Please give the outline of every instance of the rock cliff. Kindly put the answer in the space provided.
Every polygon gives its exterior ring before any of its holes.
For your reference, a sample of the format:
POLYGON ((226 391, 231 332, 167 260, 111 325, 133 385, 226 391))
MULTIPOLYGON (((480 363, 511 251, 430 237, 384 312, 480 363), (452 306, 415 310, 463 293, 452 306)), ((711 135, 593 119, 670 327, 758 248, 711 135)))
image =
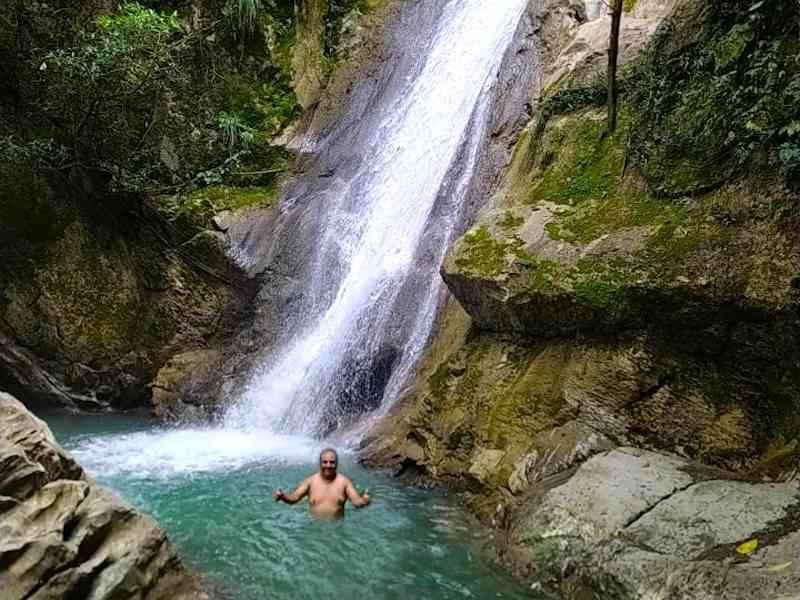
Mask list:
POLYGON ((96 600, 126 597, 147 600, 203 599, 209 597, 179 560, 174 549, 152 519, 139 513, 114 495, 91 480, 71 457, 59 447, 46 425, 27 411, 23 405, 8 394, 0 393, 0 565, 0 586, 3 598, 7 600, 81 598, 96 600))
MULTIPOLYGON (((622 118, 616 133, 606 133, 603 79, 605 41, 603 20, 587 21, 567 3, 556 3, 543 30, 544 82, 531 122, 518 141, 505 178, 472 227, 451 249, 442 268, 443 279, 468 315, 444 321, 416 387, 364 441, 364 460, 466 489, 468 505, 489 524, 502 530, 501 555, 522 572, 554 585, 568 598, 710 597, 709 590, 723 585, 728 598, 744 598, 748 584, 796 594, 797 566, 778 559, 794 551, 798 460, 800 248, 796 173, 785 128, 798 113, 765 107, 771 78, 743 57, 767 51, 774 65, 789 65, 797 10, 779 2, 768 7, 688 1, 627 3, 623 32, 622 118), (738 105, 726 101, 751 93, 751 111, 785 137, 755 136, 738 105), (743 519, 735 533, 721 514, 703 513, 709 503, 725 504, 743 519), (752 537, 760 541, 759 554, 740 555, 735 548, 752 537), (759 80, 759 87, 746 87, 744 76, 759 80)), ((797 70, 787 66, 784 84, 797 83, 797 70)))
POLYGON ((199 380, 214 368, 236 324, 249 318, 257 273, 243 269, 227 256, 230 222, 256 206, 260 214, 271 214, 281 175, 290 170, 291 158, 283 134, 319 96, 327 78, 355 36, 362 14, 379 4, 374 0, 240 3, 217 0, 195 0, 180 3, 92 2, 12 3, 0 27, 0 241, 0 384, 31 406, 76 410, 151 409, 163 417, 204 415, 216 403, 218 392, 199 380))

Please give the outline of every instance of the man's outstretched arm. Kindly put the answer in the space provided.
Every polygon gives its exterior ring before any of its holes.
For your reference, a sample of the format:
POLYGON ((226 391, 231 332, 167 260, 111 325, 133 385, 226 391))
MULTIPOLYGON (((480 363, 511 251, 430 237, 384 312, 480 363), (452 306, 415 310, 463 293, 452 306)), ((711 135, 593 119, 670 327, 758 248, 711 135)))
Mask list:
POLYGON ((275 492, 274 497, 275 501, 281 501, 290 505, 298 502, 307 495, 309 491, 311 478, 308 478, 301 483, 292 493, 287 494, 280 488, 275 492))
POLYGON ((346 496, 355 508, 363 508, 370 504, 371 499, 366 489, 363 495, 360 495, 356 490, 351 481, 348 480, 346 488, 346 496))

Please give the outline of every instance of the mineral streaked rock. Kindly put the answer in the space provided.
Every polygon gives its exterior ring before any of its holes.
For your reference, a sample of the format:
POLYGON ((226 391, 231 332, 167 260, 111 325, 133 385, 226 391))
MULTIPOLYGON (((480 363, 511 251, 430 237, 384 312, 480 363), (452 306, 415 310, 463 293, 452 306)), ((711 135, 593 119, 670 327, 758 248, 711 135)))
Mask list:
POLYGON ((754 483, 717 478, 720 474, 675 456, 664 455, 631 448, 622 448, 595 456, 580 466, 569 478, 548 489, 546 481, 534 488, 512 518, 512 539, 510 551, 517 563, 529 561, 532 575, 555 584, 567 600, 598 596, 614 599, 651 597, 693 599, 715 598, 752 599, 754 588, 759 590, 758 598, 793 598, 800 594, 800 563, 795 562, 800 541, 796 514, 800 508, 799 483, 754 483), (751 539, 759 540, 758 550, 749 555, 736 552, 737 545, 751 539))
POLYGON ((138 598, 142 600, 181 600, 209 598, 181 563, 174 549, 153 519, 138 512, 89 478, 69 454, 59 447, 46 424, 29 413, 22 404, 10 395, 0 392, 0 566, 0 594, 4 600, 82 598, 93 600, 117 598, 138 598))
POLYGON ((592 430, 578 421, 570 421, 564 425, 539 434, 534 437, 533 451, 517 461, 508 484, 510 490, 515 494, 521 493, 538 481, 566 470, 599 452, 612 449, 615 444, 604 435, 592 430))
POLYGON ((324 66, 324 47, 326 20, 328 9, 328 0, 298 0, 295 4, 295 9, 297 21, 295 43, 292 54, 293 86, 299 103, 303 109, 308 109, 319 101, 325 81, 324 66))

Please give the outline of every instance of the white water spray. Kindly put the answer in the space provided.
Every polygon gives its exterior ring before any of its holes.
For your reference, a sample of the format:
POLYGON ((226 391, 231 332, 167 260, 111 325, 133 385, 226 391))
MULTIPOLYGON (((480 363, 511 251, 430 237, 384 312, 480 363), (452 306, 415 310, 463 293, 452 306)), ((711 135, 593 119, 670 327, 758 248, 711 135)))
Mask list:
POLYGON ((229 411, 224 424, 238 428, 265 428, 275 432, 318 433, 335 419, 342 402, 357 400, 365 385, 353 390, 353 372, 381 368, 390 372, 380 387, 377 408, 386 407, 413 369, 427 342, 441 296, 442 285, 438 271, 458 220, 459 208, 486 125, 489 94, 503 58, 528 0, 450 0, 444 9, 438 29, 420 73, 382 105, 381 126, 373 133, 372 152, 349 181, 339 182, 340 193, 330 201, 322 218, 325 226, 308 286, 329 286, 328 300, 310 308, 305 326, 279 355, 272 357, 252 379, 243 398, 229 411), (436 221, 437 248, 428 247, 426 260, 420 260, 419 249, 430 230, 437 202, 446 202, 446 218, 436 221), (459 182, 446 180, 456 160, 467 161, 459 182), (330 272, 332 255, 343 268, 330 272), (443 200, 441 191, 446 187, 450 192, 443 200), (354 190, 365 190, 359 197, 353 197, 354 190), (385 363, 377 368, 376 359, 385 363))

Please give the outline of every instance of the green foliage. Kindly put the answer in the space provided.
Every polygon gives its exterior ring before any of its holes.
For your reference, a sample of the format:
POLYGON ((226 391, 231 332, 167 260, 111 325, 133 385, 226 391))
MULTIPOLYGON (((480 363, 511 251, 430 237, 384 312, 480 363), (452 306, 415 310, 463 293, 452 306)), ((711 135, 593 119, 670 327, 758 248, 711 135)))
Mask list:
POLYGON ((117 13, 113 15, 101 15, 96 20, 99 30, 107 34, 103 44, 108 49, 115 47, 131 48, 137 41, 152 41, 151 36, 168 36, 177 31, 181 31, 182 27, 176 13, 166 14, 159 13, 152 9, 146 8, 135 2, 124 2, 120 7, 117 13))
POLYGON ((258 15, 262 8, 261 0, 228 0, 225 7, 224 12, 235 24, 237 31, 244 36, 252 34, 256 29, 258 25, 258 15))
POLYGON ((69 149, 62 146, 51 138, 38 138, 28 141, 24 141, 14 136, 6 136, 0 139, 0 164, 12 165, 37 164, 42 166, 66 162, 69 156, 69 149))
POLYGON ((66 76, 81 82, 80 87, 95 91, 93 87, 104 83, 118 85, 118 95, 134 94, 158 83, 158 77, 164 74, 160 71, 175 59, 175 52, 179 46, 172 44, 181 40, 183 30, 176 14, 161 14, 135 3, 124 3, 117 14, 101 16, 96 19, 97 29, 82 32, 79 37, 77 47, 55 51, 46 57, 48 71, 52 66, 53 77, 66 76))
POLYGON ((187 85, 188 77, 183 66, 184 57, 194 39, 184 31, 176 13, 161 13, 132 2, 124 2, 115 14, 98 16, 93 27, 80 31, 71 46, 55 50, 46 55, 39 70, 41 91, 39 109, 50 115, 51 121, 60 124, 57 141, 72 148, 73 160, 95 164, 113 172, 135 169, 141 157, 136 155, 158 131, 158 115, 156 111, 166 93, 179 90, 187 85))
POLYGON ((223 141, 228 150, 230 156, 238 149, 246 149, 254 143, 256 134, 255 130, 245 124, 242 119, 241 114, 222 112, 217 115, 215 120, 217 127, 221 130, 223 137, 223 141))
POLYGON ((734 0, 710 4, 698 33, 696 43, 673 46, 671 29, 666 27, 651 46, 630 82, 630 97, 638 117, 631 147, 652 188, 665 195, 680 195, 712 188, 733 175, 748 169, 775 169, 790 176, 800 170, 800 64, 797 59, 800 48, 800 4, 778 0, 766 0, 754 3, 749 0, 734 0))
POLYGON ((281 71, 277 71, 267 81, 253 81, 239 74, 235 74, 229 77, 226 86, 226 94, 229 105, 229 112, 237 113, 248 127, 261 131, 264 137, 270 137, 278 133, 299 114, 300 109, 289 78, 281 71))

